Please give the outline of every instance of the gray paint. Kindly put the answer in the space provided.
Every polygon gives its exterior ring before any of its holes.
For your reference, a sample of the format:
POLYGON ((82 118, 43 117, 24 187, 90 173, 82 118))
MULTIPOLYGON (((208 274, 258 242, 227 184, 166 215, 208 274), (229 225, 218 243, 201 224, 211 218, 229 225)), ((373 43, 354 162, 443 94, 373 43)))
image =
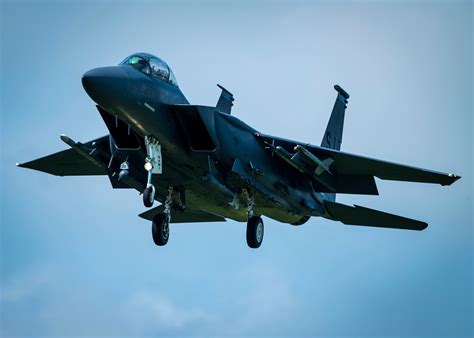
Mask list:
POLYGON ((239 5, 149 5, 111 4, 2 4, 2 103, 1 124, 2 150, 1 183, 2 262, 1 285, 2 333, 22 335, 90 335, 221 334, 402 336, 417 335, 472 336, 472 99, 472 4, 468 2, 371 3, 239 5), (328 110, 334 99, 332 87, 336 78, 351 94, 343 145, 345 151, 463 173, 463 182, 440 192, 439 186, 377 182, 383 198, 341 196, 339 200, 426 217, 432 227, 420 234, 345 227, 319 218, 299 228, 285 227, 267 220, 266 244, 256 254, 243 246, 243 226, 232 222, 202 226, 177 226, 167 250, 157 250, 148 239, 148 222, 137 223, 136 214, 144 210, 136 193, 111 191, 109 182, 99 178, 64 179, 18 170, 13 163, 42 154, 44 149, 58 151, 65 146, 57 138, 61 132, 86 141, 107 132, 77 79, 96 64, 116 64, 119 57, 135 50, 148 50, 167 57, 191 103, 215 102, 219 94, 214 85, 220 80, 236 97, 233 113, 262 130, 304 141, 318 140, 324 131, 328 110), (103 209, 115 210, 119 220, 112 226, 103 209), (29 93, 28 107, 18 101, 18 91, 29 93), (197 240, 211 236, 213 246, 204 246, 197 240), (64 193, 76 196, 73 211, 64 193), (282 66, 291 68, 282 82, 282 66), (285 123, 298 112, 301 120, 285 123), (24 207, 24 195, 34 202, 24 207), (40 144, 27 135, 42 137, 40 144))

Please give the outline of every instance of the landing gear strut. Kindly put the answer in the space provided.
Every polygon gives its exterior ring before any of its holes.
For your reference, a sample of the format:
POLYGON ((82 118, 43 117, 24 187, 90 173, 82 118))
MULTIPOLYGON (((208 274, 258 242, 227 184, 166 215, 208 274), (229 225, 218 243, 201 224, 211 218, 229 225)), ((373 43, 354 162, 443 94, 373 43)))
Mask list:
POLYGON ((247 209, 247 214, 248 218, 246 235, 247 243, 250 248, 259 248, 262 244, 264 232, 264 224, 262 218, 258 216, 256 216, 253 209, 255 205, 253 194, 251 194, 246 190, 244 190, 243 193, 246 199, 247 209))
POLYGON ((155 244, 159 246, 163 246, 167 244, 169 237, 169 226, 171 218, 171 207, 173 202, 172 197, 173 191, 173 187, 170 186, 168 190, 168 194, 165 201, 164 205, 164 209, 163 213, 156 214, 153 218, 152 223, 152 237, 155 244))
POLYGON ((151 207, 154 202, 155 192, 155 188, 152 183, 152 174, 162 174, 162 162, 161 147, 158 141, 152 136, 145 136, 145 142, 147 154, 144 167, 147 172, 147 180, 146 187, 143 192, 143 202, 145 207, 151 207))

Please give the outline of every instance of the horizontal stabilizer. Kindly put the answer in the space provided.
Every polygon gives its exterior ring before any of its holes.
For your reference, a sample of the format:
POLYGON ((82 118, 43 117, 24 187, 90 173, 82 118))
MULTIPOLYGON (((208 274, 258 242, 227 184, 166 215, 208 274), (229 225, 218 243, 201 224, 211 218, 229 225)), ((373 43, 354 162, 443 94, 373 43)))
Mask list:
MULTIPOLYGON (((225 218, 213 214, 202 210, 189 210, 185 209, 184 211, 176 211, 172 210, 171 215, 171 223, 184 223, 207 222, 225 222, 225 218)), ((139 217, 149 220, 152 220, 155 215, 164 211, 164 205, 159 206, 154 208, 146 211, 140 214, 139 217)))
POLYGON ((327 212, 335 219, 345 224, 353 225, 366 226, 412 230, 424 230, 428 225, 427 223, 420 221, 371 209, 356 205, 355 206, 351 206, 329 201, 324 201, 327 212))
POLYGON ((68 149, 31 161, 25 163, 17 164, 18 167, 28 168, 44 172, 58 176, 77 176, 100 175, 105 175, 107 174, 105 165, 97 159, 98 154, 94 156, 89 153, 89 147, 96 146, 102 143, 106 143, 108 146, 108 136, 103 137, 89 142, 85 144, 77 143, 62 134, 61 138, 72 147, 72 149, 68 149))

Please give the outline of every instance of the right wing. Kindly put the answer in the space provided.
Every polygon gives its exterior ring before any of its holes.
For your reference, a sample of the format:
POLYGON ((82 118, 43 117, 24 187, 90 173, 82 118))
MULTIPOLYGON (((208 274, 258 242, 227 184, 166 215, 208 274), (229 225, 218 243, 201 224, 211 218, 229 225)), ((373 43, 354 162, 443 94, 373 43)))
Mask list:
POLYGON ((83 144, 72 140, 62 134, 61 139, 73 148, 65 150, 38 159, 16 165, 20 167, 32 169, 58 176, 76 176, 99 175, 107 175, 106 166, 107 160, 104 151, 100 152, 101 146, 105 149, 108 145, 109 136, 104 136, 83 144))

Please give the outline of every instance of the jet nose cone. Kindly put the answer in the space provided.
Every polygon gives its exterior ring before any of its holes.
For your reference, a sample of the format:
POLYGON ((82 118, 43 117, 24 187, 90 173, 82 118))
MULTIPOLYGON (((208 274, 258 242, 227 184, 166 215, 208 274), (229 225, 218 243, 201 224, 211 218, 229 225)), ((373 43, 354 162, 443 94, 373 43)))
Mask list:
POLYGON ((85 73, 82 78, 82 85, 89 96, 98 104, 104 107, 109 107, 119 103, 119 100, 124 98, 127 94, 128 78, 127 72, 120 66, 115 66, 113 67, 103 67, 90 70, 85 73))

